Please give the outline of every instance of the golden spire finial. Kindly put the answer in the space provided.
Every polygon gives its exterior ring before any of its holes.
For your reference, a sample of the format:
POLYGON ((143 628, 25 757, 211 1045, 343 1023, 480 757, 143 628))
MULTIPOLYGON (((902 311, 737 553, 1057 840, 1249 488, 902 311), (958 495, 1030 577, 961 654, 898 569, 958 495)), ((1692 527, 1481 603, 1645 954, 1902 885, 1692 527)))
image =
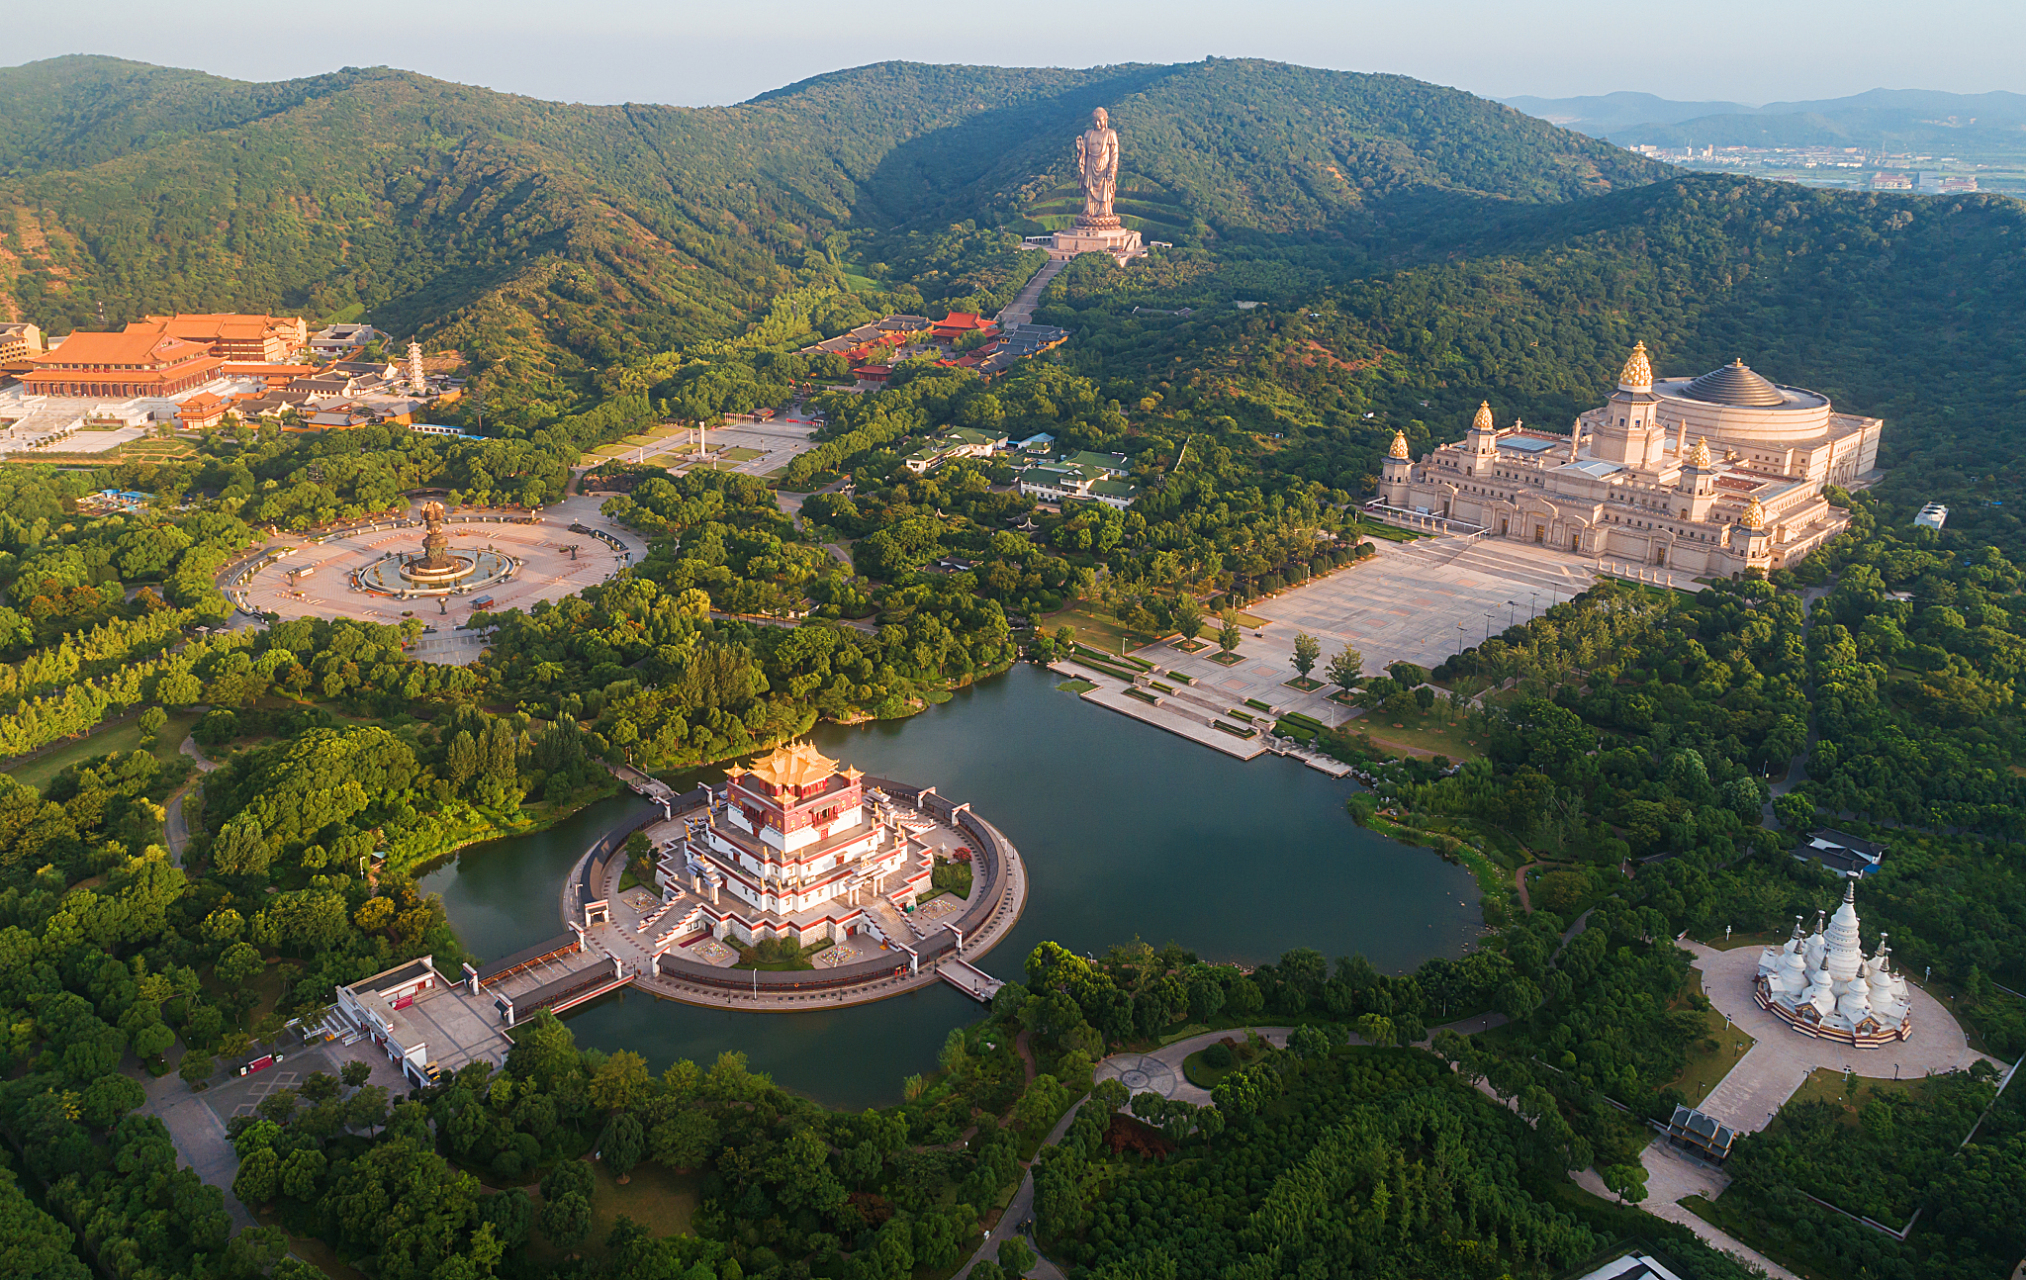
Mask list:
POLYGON ((1635 343, 1635 347, 1622 368, 1618 381, 1620 386, 1629 389, 1649 389, 1653 381, 1652 367, 1648 353, 1642 340, 1635 343))
POLYGON ((1487 401, 1481 403, 1472 423, 1473 429, 1488 430, 1494 429, 1494 418, 1487 401))
POLYGON ((1711 452, 1705 438, 1699 437, 1688 459, 1688 466, 1700 469, 1709 469, 1712 464, 1711 452))
POLYGON ((1389 449, 1389 456, 1396 459, 1408 459, 1410 456, 1408 443, 1403 430, 1397 430, 1389 449))
POLYGON ((1765 529, 1767 522, 1767 514, 1760 500, 1754 495, 1748 502, 1740 519, 1740 524, 1747 530, 1760 531, 1765 529))

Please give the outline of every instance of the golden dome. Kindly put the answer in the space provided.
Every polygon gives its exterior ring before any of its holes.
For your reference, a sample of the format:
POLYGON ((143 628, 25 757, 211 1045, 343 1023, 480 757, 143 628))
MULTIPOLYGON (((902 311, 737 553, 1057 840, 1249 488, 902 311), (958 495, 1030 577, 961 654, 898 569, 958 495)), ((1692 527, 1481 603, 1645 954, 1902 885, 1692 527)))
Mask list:
POLYGON ((1630 389, 1649 389, 1653 381, 1653 372, 1649 356, 1642 340, 1638 342, 1622 368, 1618 381, 1620 386, 1630 389))
POLYGON ((1705 438, 1699 438, 1689 455, 1688 462, 1689 466, 1700 469, 1709 469, 1712 464, 1712 455, 1705 438))
POLYGON ((1397 430, 1389 450, 1389 457, 1397 459, 1408 459, 1410 456, 1408 443, 1403 431, 1397 430))
POLYGON ((1749 500, 1740 519, 1740 523, 1746 530, 1759 531, 1766 529, 1767 514, 1760 500, 1755 496, 1749 500))
POLYGON ((1494 429, 1493 415, 1487 402, 1482 402, 1473 420, 1473 429, 1488 430, 1494 429))

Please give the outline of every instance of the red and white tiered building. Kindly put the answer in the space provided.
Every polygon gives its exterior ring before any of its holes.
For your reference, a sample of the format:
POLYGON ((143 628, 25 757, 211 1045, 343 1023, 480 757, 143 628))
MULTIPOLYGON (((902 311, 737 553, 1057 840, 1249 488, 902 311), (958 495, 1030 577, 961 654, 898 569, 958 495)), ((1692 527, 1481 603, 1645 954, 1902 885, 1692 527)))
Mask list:
POLYGON ((708 819, 667 852, 661 864, 663 885, 693 890, 702 923, 715 935, 751 944, 771 938, 792 938, 805 945, 865 931, 870 911, 880 899, 904 909, 930 888, 933 851, 887 819, 879 799, 867 800, 860 771, 823 756, 811 744, 799 743, 776 750, 746 769, 729 769, 723 802, 713 806, 708 819))

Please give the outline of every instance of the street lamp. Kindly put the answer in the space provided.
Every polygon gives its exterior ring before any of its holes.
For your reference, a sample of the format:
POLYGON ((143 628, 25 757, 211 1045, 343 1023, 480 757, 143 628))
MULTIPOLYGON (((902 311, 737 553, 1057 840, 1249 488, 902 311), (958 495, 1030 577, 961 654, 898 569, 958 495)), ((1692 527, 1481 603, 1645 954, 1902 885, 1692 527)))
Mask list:
POLYGON ((1537 606, 1537 592, 1530 592, 1530 617, 1537 616, 1538 609, 1537 606))
POLYGON ((1489 625, 1494 615, 1491 611, 1484 614, 1486 621, 1485 640, 1488 644, 1489 632, 1489 625))
POLYGON ((1510 598, 1507 603, 1509 607, 1509 627, 1516 624, 1516 600, 1510 598))

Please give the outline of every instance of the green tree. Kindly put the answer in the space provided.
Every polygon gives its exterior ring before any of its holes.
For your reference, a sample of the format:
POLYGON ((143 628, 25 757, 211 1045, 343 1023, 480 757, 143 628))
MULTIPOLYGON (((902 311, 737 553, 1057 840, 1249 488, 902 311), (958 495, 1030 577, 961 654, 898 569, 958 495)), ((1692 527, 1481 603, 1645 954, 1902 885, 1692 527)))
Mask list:
POLYGON ((263 973, 266 965, 258 949, 245 942, 233 943, 221 956, 215 969, 219 980, 229 989, 242 989, 263 973))
POLYGON ((620 1184, 630 1182, 630 1172, 643 1156, 646 1146, 645 1130, 639 1119, 629 1112, 622 1112, 609 1123, 601 1145, 602 1159, 620 1184))
POLYGON ((1363 679, 1362 672, 1362 655, 1355 647, 1346 646, 1331 658, 1325 672, 1329 681, 1347 692, 1353 691, 1363 679))
POLYGON ((1024 1239, 1017 1235, 1001 1241, 996 1257, 998 1265, 1009 1279, 1023 1276, 1037 1264, 1038 1260, 1033 1250, 1024 1239))
POLYGON ((1306 680, 1320 655, 1320 644, 1314 637, 1306 633, 1298 633, 1295 639, 1293 652, 1290 657, 1291 665, 1295 668, 1302 679, 1306 680))
POLYGON ((1242 630, 1237 612, 1228 608, 1220 616, 1221 625, 1218 635, 1219 649, 1226 654, 1235 652, 1242 639, 1242 630))
POLYGON ((215 1060, 205 1053, 192 1049, 184 1054, 178 1066, 178 1076, 193 1089, 205 1083, 216 1070, 215 1060))
POLYGON ((1205 620, 1205 614, 1199 602, 1187 592, 1183 592, 1178 597, 1173 608, 1173 618, 1175 627, 1185 640, 1194 641, 1201 633, 1205 620))
POLYGON ((139 719, 139 726, 144 744, 153 744, 167 721, 167 713, 159 706, 151 706, 143 711, 139 719))
POLYGON ((249 1153, 241 1162, 233 1183, 233 1193, 243 1204, 257 1208, 272 1201, 281 1188, 281 1160, 271 1148, 259 1148, 249 1153))

